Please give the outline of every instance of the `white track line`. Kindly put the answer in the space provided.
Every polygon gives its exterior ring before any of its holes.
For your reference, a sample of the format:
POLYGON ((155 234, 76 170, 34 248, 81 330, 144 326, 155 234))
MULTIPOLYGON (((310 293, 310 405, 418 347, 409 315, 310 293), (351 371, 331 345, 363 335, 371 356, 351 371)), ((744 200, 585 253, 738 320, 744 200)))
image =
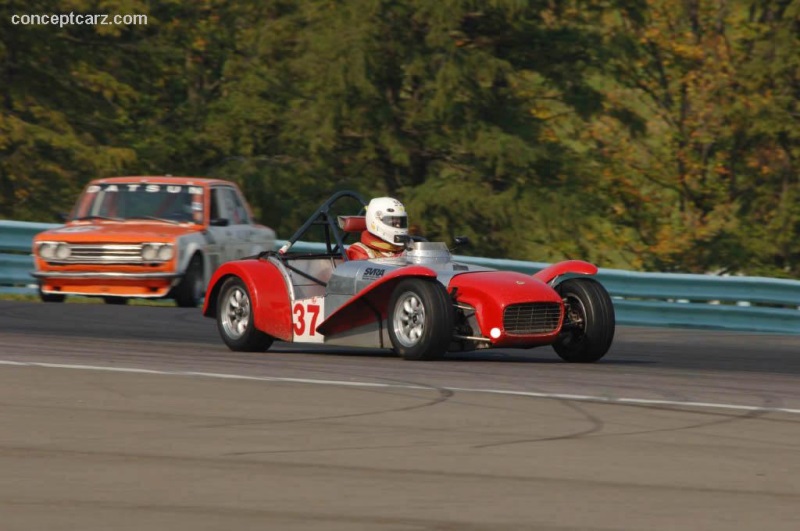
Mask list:
MULTIPOLYGON (((0 360, 0 366, 14 366, 82 370, 156 375, 185 376, 252 381, 293 383, 370 388, 394 388, 420 390, 432 390, 433 386, 412 385, 333 380, 277 377, 262 377, 220 373, 213 373, 189 371, 167 371, 135 368, 32 362, 23 362, 7 360, 0 360)), ((481 388, 437 387, 435 388, 451 391, 527 397, 548 399, 591 402, 626 405, 657 405, 679 407, 723 409, 752 412, 800 414, 800 409, 773 407, 766 407, 719 403, 633 398, 617 398, 600 396, 534 392, 481 388)))

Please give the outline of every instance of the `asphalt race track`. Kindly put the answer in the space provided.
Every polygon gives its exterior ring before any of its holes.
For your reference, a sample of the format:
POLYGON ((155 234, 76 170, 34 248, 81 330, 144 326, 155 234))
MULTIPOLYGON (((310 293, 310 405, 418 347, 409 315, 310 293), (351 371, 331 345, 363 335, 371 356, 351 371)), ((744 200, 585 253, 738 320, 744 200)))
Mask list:
POLYGON ((610 354, 596 365, 572 365, 561 362, 551 349, 487 351, 449 356, 444 362, 406 362, 386 352, 336 349, 301 350, 279 342, 266 354, 231 353, 219 340, 214 322, 193 310, 159 307, 1 302, 0 307, 0 530, 14 530, 438 530, 800 530, 800 337, 667 329, 619 328, 610 354))

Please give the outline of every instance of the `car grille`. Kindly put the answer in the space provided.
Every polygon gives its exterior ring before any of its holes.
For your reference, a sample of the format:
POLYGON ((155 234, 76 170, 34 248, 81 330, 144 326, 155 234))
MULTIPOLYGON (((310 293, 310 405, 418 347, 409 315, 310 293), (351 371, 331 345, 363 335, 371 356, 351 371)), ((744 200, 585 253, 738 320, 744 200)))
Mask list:
POLYGON ((542 334, 554 332, 559 326, 561 319, 561 305, 557 303, 523 303, 508 306, 504 311, 503 318, 503 326, 507 334, 525 335, 528 334, 542 334))
POLYGON ((79 245, 71 244, 71 256, 64 260, 54 259, 53 262, 72 263, 115 264, 142 263, 142 244, 89 244, 79 245))

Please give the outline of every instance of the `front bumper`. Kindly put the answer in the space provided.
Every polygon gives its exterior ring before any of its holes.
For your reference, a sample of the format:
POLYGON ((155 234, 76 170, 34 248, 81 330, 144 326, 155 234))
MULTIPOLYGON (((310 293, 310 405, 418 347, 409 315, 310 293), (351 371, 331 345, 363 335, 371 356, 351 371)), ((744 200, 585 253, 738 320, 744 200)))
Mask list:
POLYGON ((106 272, 33 272, 31 275, 37 278, 58 279, 95 278, 110 278, 134 280, 165 279, 177 278, 181 275, 168 273, 128 273, 106 272))
POLYGON ((135 297, 152 298, 165 297, 174 285, 178 283, 182 275, 174 273, 161 272, 157 273, 93 272, 39 271, 31 273, 33 277, 37 278, 42 292, 46 294, 135 297))

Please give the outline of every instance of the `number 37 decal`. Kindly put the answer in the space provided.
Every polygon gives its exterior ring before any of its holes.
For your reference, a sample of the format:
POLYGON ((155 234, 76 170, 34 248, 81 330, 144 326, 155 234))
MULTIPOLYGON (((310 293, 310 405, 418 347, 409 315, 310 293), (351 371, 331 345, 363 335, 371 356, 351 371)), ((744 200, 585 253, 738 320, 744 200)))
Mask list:
POLYGON ((293 316, 293 323, 294 341, 320 343, 324 342, 324 337, 315 331, 324 318, 324 299, 320 297, 313 297, 313 298, 298 300, 294 302, 292 310, 293 316))

